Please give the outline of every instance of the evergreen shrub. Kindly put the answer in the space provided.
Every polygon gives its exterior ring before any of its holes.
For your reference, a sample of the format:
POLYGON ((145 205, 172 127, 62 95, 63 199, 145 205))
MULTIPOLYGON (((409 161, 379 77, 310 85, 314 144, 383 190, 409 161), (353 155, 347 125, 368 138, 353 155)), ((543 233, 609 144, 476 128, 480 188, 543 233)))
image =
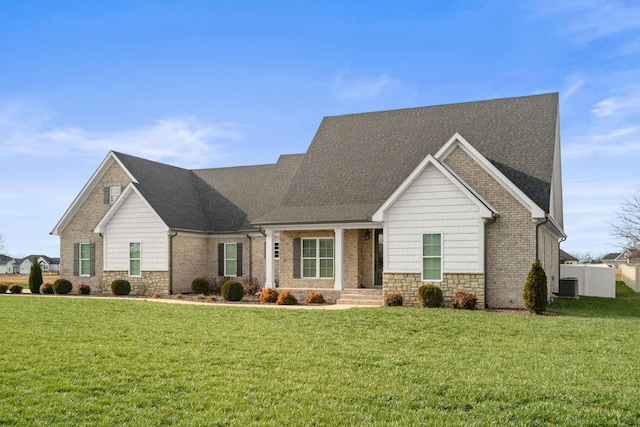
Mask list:
POLYGON ((30 269, 29 282, 29 288, 32 294, 38 294, 40 287, 43 283, 42 272, 41 267, 36 256, 34 256, 32 260, 32 264, 30 269))
POLYGON ((113 294, 116 295, 129 295, 131 291, 131 286, 129 281, 122 279, 117 279, 111 282, 111 289, 113 294))
POLYGON ((198 277, 193 280, 191 286, 192 293, 197 294, 209 295, 211 291, 211 283, 207 278, 203 277, 198 277))
POLYGON ((50 295, 54 294, 53 284, 46 283, 41 285, 39 291, 41 294, 50 295))
POLYGON ((23 289, 23 287, 17 284, 13 284, 8 289, 10 293, 15 294, 22 293, 23 289))
POLYGON ((73 287, 72 283, 69 280, 60 278, 56 280, 53 285, 53 291, 57 294, 69 294, 71 291, 73 287))
POLYGON ((402 306, 403 304, 403 298, 401 294, 397 293, 392 293, 388 294, 385 294, 384 299, 384 305, 387 306, 402 306))
POLYGON ((0 293, 2 294, 7 293, 8 288, 9 290, 9 285, 3 283, 1 284, 0 285, 0 293))
POLYGON ((437 308, 443 306, 443 295, 442 291, 438 286, 430 284, 425 284, 420 287, 418 291, 418 299, 422 307, 431 308, 437 308))
POLYGON ((472 293, 466 292, 461 290, 457 290, 454 292, 453 303, 453 307, 457 309, 461 309, 474 310, 476 307, 477 301, 477 297, 472 293))
POLYGON ((235 280, 227 280, 222 286, 221 290, 221 294, 224 300, 229 301, 241 301, 244 296, 244 289, 241 283, 235 280))
POLYGON ((89 295, 91 291, 91 289, 89 285, 83 284, 79 284, 77 288, 78 294, 85 295, 89 295))
POLYGON ((546 274, 540 260, 538 258, 532 265, 526 281, 523 294, 525 307, 530 313, 541 314, 545 310, 547 302, 547 279, 546 274))

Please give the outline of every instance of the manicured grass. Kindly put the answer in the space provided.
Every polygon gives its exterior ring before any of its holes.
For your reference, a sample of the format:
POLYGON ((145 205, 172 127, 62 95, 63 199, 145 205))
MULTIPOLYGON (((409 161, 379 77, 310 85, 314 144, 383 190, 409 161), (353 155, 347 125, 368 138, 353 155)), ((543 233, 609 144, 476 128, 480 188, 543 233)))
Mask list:
POLYGON ((384 425, 513 425, 530 426, 547 425, 592 426, 640 424, 640 375, 636 375, 640 352, 639 317, 530 316, 454 310, 387 307, 335 311, 164 304, 138 300, 0 295, 0 321, 3 328, 0 358, 0 425, 33 426, 101 426, 124 425, 147 426, 177 425, 181 426, 384 425))
POLYGON ((557 299, 548 307, 548 311, 565 315, 585 317, 608 317, 621 318, 625 317, 640 318, 640 294, 636 293, 621 281, 616 281, 616 299, 608 298, 586 297, 582 296, 578 299, 557 299))

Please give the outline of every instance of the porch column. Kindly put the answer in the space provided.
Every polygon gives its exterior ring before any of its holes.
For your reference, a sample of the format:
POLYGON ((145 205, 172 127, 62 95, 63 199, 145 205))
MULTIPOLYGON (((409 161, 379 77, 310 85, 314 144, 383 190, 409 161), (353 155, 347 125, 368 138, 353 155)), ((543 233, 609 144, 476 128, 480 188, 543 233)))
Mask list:
POLYGON ((344 229, 340 228, 334 230, 335 235, 334 248, 334 290, 343 290, 343 282, 342 284, 343 276, 344 252, 344 229))
POLYGON ((274 288, 275 281, 274 270, 274 231, 267 229, 266 232, 266 252, 265 256, 266 260, 266 273, 265 288, 274 288))

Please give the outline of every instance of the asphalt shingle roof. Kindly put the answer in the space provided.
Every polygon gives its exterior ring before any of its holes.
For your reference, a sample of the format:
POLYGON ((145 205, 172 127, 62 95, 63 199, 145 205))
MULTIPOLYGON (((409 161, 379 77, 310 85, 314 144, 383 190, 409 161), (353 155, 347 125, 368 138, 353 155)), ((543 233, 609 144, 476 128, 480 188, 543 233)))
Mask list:
POLYGON ((257 223, 282 223, 332 221, 366 221, 382 204, 428 154, 435 154, 456 132, 460 134, 542 209, 548 213, 558 112, 558 93, 539 95, 338 116, 324 118, 280 206, 258 219, 257 223))

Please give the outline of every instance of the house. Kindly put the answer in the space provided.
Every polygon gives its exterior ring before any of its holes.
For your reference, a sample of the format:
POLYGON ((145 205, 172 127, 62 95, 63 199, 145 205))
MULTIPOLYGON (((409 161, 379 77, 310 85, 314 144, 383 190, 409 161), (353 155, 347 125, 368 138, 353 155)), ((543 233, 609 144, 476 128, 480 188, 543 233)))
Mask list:
POLYGON ((579 260, 570 254, 561 249, 560 249, 559 253, 560 259, 560 264, 573 265, 579 264, 579 260))
POLYGON ((16 271, 16 263, 14 259, 8 256, 0 254, 0 274, 14 274, 16 271))
POLYGON ((620 264, 624 263, 628 265, 633 265, 637 266, 640 265, 640 249, 634 248, 625 249, 616 260, 620 262, 620 264))
POLYGON ((620 268, 620 265, 625 263, 626 262, 626 258, 624 256, 625 252, 618 252, 614 253, 610 253, 606 255, 601 259, 603 263, 608 265, 617 269, 620 268))
POLYGON ((17 260, 18 270, 19 274, 30 274, 32 264, 34 257, 37 258, 39 264, 40 264, 42 272, 60 272, 60 258, 53 258, 43 255, 30 255, 30 256, 17 260))
POLYGON ((559 241, 564 240, 558 109, 558 93, 338 116, 324 118, 306 153, 281 156, 275 164, 195 170, 185 169, 110 151, 51 232, 61 238, 61 275, 76 284, 87 283, 96 291, 107 291, 109 282, 117 278, 129 279, 136 294, 189 292, 192 279, 202 276, 260 280, 267 287, 278 287, 300 293, 315 290, 334 295, 363 288, 373 289, 382 301, 382 293, 402 293, 407 304, 416 304, 417 288, 428 282, 440 286, 449 304, 456 288, 476 293, 479 307, 523 307, 522 290, 533 261, 539 257, 546 271, 550 293, 558 289, 559 241))

